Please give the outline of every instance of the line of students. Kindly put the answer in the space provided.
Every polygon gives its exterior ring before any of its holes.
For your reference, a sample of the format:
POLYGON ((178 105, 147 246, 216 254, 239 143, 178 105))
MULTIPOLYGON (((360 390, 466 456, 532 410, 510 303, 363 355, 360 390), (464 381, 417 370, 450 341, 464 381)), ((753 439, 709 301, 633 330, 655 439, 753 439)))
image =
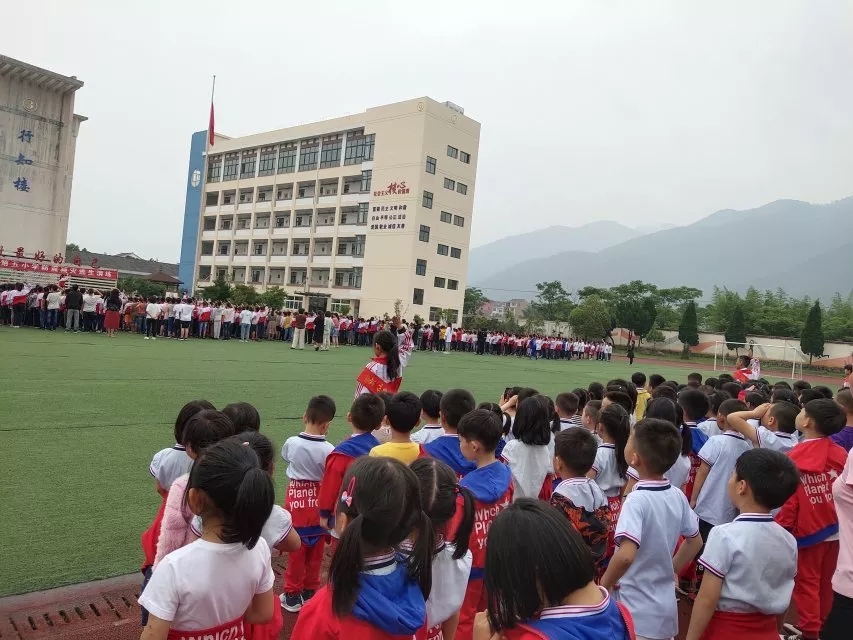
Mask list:
POLYGON ((529 389, 507 389, 499 403, 477 405, 468 391, 357 395, 347 416, 353 434, 335 448, 325 438, 336 411, 333 399, 321 395, 308 402, 304 432, 287 440, 282 449, 290 484, 283 508, 274 507, 252 456, 234 454, 234 441, 255 452, 259 470, 272 474, 271 445, 264 436, 232 433, 259 427, 257 412, 245 404, 216 413, 204 402, 183 408, 175 438, 185 444, 159 452, 151 466, 160 492, 169 491, 161 509, 154 573, 139 602, 153 614, 143 638, 186 638, 240 627, 247 638, 274 638, 281 626, 279 606, 270 607, 269 546, 290 552, 281 607, 299 614, 292 638, 493 638, 673 638, 678 631, 675 575, 698 557, 701 582, 687 635, 688 639, 730 637, 777 638, 777 616, 784 615, 793 593, 803 637, 833 640, 850 629, 853 580, 852 556, 832 536, 853 536, 853 481, 844 450, 827 436, 853 432, 853 398, 847 390, 833 399, 813 399, 800 411, 784 386, 773 389, 770 401, 750 409, 732 397, 720 402, 713 420, 703 420, 713 410, 704 389, 663 382, 652 389, 641 420, 630 426, 639 395, 634 384, 617 380, 557 396, 555 403, 529 389), (328 586, 320 587, 320 563, 330 534, 333 553, 328 586), (211 585, 245 608, 239 620, 211 585), (697 476, 689 492, 691 459, 698 458, 697 476), (788 438, 791 418, 804 439, 788 438), (831 494, 847 510, 837 517, 831 494), (185 544, 198 536, 211 545, 185 544), (227 457, 239 471, 225 472, 227 457), (195 461, 190 474, 174 477, 195 461), (187 599, 196 617, 186 617, 187 599), (243 486, 252 477, 251 496, 243 486), (216 473, 202 473, 215 462, 216 473))

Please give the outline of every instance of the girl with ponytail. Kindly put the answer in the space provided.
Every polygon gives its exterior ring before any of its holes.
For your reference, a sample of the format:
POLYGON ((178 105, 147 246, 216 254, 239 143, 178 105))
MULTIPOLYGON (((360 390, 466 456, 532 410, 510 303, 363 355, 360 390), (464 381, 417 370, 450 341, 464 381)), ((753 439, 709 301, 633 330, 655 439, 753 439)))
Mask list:
POLYGON ((269 547, 262 537, 263 528, 271 513, 274 501, 274 490, 271 478, 262 468, 255 450, 232 437, 206 448, 193 465, 187 485, 187 503, 191 511, 202 518, 204 533, 200 539, 167 555, 154 570, 152 578, 138 600, 150 613, 141 640, 187 640, 200 637, 244 638, 244 623, 261 624, 272 620, 276 604, 273 592, 274 575, 271 566, 269 547))
MULTIPOLYGON (((459 487, 455 473, 450 466, 435 458, 421 458, 411 463, 410 468, 418 478, 424 510, 431 520, 435 534, 432 567, 433 589, 426 604, 427 622, 416 635, 417 640, 425 640, 429 638, 453 638, 458 624, 459 614, 465 595, 471 570, 473 557, 468 548, 475 517, 475 498, 468 488, 459 487)), ((411 548, 411 543, 407 539, 401 547, 404 551, 411 548)))
POLYGON ((337 503, 335 525, 340 541, 330 566, 328 584, 303 606, 292 634, 293 638, 367 640, 410 639, 426 622, 426 600, 430 595, 432 583, 432 564, 435 538, 431 519, 423 512, 419 482, 412 470, 396 459, 384 457, 362 457, 350 465, 342 481, 342 490, 337 503), (414 540, 407 556, 398 555, 397 548, 407 538, 414 540))
POLYGON ((367 393, 376 394, 382 392, 397 393, 401 385, 403 365, 401 360, 397 335, 387 330, 383 330, 376 333, 373 339, 374 358, 366 365, 357 379, 357 386, 354 397, 367 393))
MULTIPOLYGON (((627 479, 628 465, 624 452, 630 433, 630 417, 625 408, 618 404, 610 404, 600 412, 596 432, 601 441, 598 448, 593 466, 587 476, 595 480, 607 498, 611 515, 612 531, 615 529, 621 507, 623 489, 627 479)), ((612 534, 606 557, 611 557, 614 550, 612 534)))

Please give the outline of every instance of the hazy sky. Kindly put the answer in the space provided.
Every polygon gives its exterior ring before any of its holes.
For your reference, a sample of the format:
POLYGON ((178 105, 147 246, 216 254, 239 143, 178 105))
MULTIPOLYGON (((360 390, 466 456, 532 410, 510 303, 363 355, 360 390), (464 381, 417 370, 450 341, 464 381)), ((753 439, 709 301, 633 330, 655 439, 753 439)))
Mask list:
POLYGON ((297 3, 272 0, 114 2, 106 0, 32 0, 3 31, 1 53, 83 80, 87 84, 77 95, 76 111, 88 117, 78 140, 69 240, 101 252, 133 251, 145 257, 178 260, 190 136, 207 125, 211 74, 217 74, 216 130, 235 136, 294 125, 422 95, 455 102, 482 125, 472 242, 475 246, 517 232, 558 224, 575 225, 606 218, 637 227, 688 223, 721 208, 751 208, 782 197, 821 203, 853 194, 853 43, 853 4, 844 0, 693 1, 535 0, 432 0, 428 2, 327 0, 297 3))

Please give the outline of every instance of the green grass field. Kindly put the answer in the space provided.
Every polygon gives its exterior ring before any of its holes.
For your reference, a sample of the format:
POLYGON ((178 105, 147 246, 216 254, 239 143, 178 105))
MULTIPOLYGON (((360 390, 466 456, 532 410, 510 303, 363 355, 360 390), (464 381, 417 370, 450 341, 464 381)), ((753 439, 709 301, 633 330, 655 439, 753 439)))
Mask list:
MULTIPOLYGON (((137 571, 142 558, 138 538, 154 516, 159 502, 148 468, 153 453, 172 444, 173 421, 180 407, 191 399, 206 398, 219 407, 238 400, 254 404, 262 416, 262 431, 280 447, 286 437, 299 432, 306 401, 319 392, 333 396, 339 405, 329 440, 336 443, 348 432, 345 416, 355 387, 355 378, 370 355, 368 349, 349 347, 324 353, 294 352, 281 343, 143 341, 142 337, 125 335, 109 340, 102 335, 53 333, 4 327, 0 331, 0 348, 4 365, 0 371, 0 436, 2 511, 0 530, 0 596, 112 576, 137 571)), ((549 395, 646 369, 640 361, 630 368, 624 358, 610 363, 541 361, 462 354, 415 353, 406 371, 403 388, 419 393, 428 388, 468 387, 479 401, 495 401, 507 385, 531 386, 549 395)), ((654 366, 654 371, 683 380, 688 370, 654 366)), ((283 496, 284 467, 276 471, 277 492, 283 496)))

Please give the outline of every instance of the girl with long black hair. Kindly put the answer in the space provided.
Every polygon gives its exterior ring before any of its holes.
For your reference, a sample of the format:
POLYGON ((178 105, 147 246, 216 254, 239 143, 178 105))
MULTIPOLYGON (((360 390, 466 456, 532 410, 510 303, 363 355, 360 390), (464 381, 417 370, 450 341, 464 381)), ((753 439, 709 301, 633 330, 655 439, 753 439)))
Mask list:
POLYGON ((354 397, 367 393, 373 393, 388 392, 393 394, 398 391, 402 382, 402 367, 397 336, 390 331, 384 330, 376 333, 373 339, 374 358, 367 363, 357 379, 357 386, 354 397))

